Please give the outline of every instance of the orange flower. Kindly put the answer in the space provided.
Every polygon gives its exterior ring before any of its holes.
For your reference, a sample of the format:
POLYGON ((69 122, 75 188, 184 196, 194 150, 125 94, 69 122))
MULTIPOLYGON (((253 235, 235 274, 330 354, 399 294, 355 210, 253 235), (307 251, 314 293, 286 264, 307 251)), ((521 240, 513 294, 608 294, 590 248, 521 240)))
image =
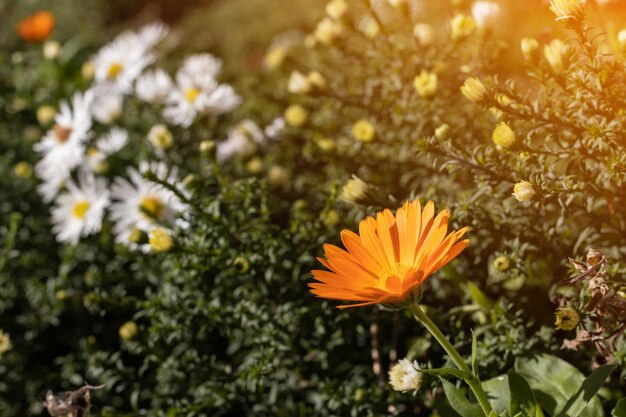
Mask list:
POLYGON ((54 29, 55 23, 55 17, 51 12, 45 11, 39 11, 34 14, 20 21, 15 29, 20 38, 28 42, 43 42, 49 37, 54 29))
POLYGON ((427 277, 448 263, 467 247, 469 240, 460 240, 468 228, 448 233, 449 210, 443 210, 434 218, 435 209, 433 202, 428 202, 422 211, 419 201, 407 202, 398 209, 395 216, 387 209, 361 221, 359 225, 359 234, 346 230, 341 231, 341 239, 347 250, 328 244, 324 245, 326 259, 318 258, 321 263, 332 271, 316 270, 312 271, 314 277, 318 282, 309 284, 312 293, 322 298, 359 302, 358 304, 342 305, 337 308, 355 307, 379 303, 392 307, 405 307, 418 300, 421 293, 421 285, 427 277))

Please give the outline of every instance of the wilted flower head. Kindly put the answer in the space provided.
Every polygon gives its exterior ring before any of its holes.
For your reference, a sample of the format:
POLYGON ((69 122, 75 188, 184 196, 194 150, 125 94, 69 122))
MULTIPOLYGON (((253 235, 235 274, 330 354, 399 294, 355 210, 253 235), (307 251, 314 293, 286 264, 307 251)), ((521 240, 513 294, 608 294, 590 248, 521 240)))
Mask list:
POLYGON ((45 11, 39 11, 20 21, 16 27, 16 31, 19 37, 25 41, 30 42, 42 42, 49 38, 53 31, 55 26, 55 16, 51 12, 45 11))
POLYGON ((416 90, 421 97, 432 97, 436 92, 438 84, 438 78, 436 73, 430 72, 423 70, 420 74, 415 77, 413 85, 416 90))
POLYGON ((411 362, 405 358, 397 362, 389 371, 389 381, 393 389, 401 392, 414 391, 419 389, 422 384, 422 373, 419 371, 420 367, 416 361, 411 362))
POLYGON ((576 328, 580 322, 580 317, 578 313, 574 309, 565 307, 561 307, 556 310, 555 315, 555 325, 557 329, 564 330, 572 330, 576 328))
POLYGON ((379 303, 394 308, 403 308, 415 302, 420 297, 422 284, 429 276, 452 260, 469 244, 469 240, 461 240, 467 228, 447 234, 449 211, 443 210, 435 218, 435 208, 433 202, 428 202, 422 211, 419 200, 404 203, 394 216, 390 210, 381 211, 374 217, 368 217, 359 223, 359 235, 349 230, 343 230, 340 235, 347 250, 328 244, 324 245, 325 258, 318 258, 321 263, 331 271, 319 270, 312 271, 314 277, 318 282, 309 284, 312 293, 321 298, 359 302, 354 304, 337 306, 341 308, 362 306, 379 303))
POLYGON ((481 102, 484 98, 487 93, 487 90, 483 84, 479 79, 475 77, 470 78, 466 79, 463 85, 460 89, 462 94, 471 101, 477 104, 481 102))
POLYGON ((493 132, 492 139, 496 145, 506 149, 511 147, 515 143, 516 139, 514 131, 504 122, 499 122, 493 132))
POLYGON ((584 12, 584 8, 585 0, 550 0, 550 9, 556 16, 558 21, 559 20, 574 18, 580 18, 584 12))
POLYGON ((529 201, 533 199, 536 195, 536 191, 531 183, 526 181, 520 181, 514 185, 513 194, 517 200, 521 202, 525 201, 529 201))
POLYGON ((489 29, 496 25, 500 16, 501 12, 501 7, 497 3, 490 1, 476 1, 472 6, 471 12, 474 20, 479 28, 485 30, 489 29))
POLYGON ((451 32, 450 32, 452 40, 460 40, 465 38, 471 34, 474 30, 476 25, 473 18, 467 15, 459 14, 454 17, 451 21, 451 32))

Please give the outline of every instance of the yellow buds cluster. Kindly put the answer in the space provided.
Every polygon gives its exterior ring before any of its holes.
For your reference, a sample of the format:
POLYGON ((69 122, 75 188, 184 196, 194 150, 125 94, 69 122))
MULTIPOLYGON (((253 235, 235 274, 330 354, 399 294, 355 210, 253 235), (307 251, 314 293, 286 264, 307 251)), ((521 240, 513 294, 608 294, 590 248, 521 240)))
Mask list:
POLYGON ((461 93, 467 98, 474 103, 478 104, 482 102, 485 97, 487 93, 487 89, 479 79, 475 77, 470 78, 466 79, 463 85, 460 89, 461 93))
POLYGON ((577 19, 583 16, 584 12, 584 7, 585 0, 550 0, 550 10, 554 13, 557 18, 556 20, 561 20, 575 18, 577 19))
POLYGON ((496 145, 506 149, 511 147, 516 141, 516 137, 514 131, 504 122, 499 122, 496 126, 493 132, 492 139, 496 145))
POLYGON ((469 36, 475 29, 476 25, 474 19, 470 16, 462 14, 458 14, 451 20, 450 27, 450 34, 452 39, 456 41, 461 40, 469 36))
POLYGON ((531 201, 536 195, 536 191, 531 183, 526 181, 520 181, 514 185, 513 194, 512 194, 518 201, 522 202, 527 201, 531 201))
POLYGON ((295 127, 300 127, 304 125, 308 119, 308 113, 304 107, 297 104, 295 104, 290 106, 285 110, 284 115, 286 123, 290 126, 295 127))
POLYGON ((150 231, 149 236, 149 244, 151 248, 154 252, 166 252, 170 250, 173 246, 173 242, 172 238, 167 230, 161 227, 156 227, 150 231))
POLYGON ((572 330, 576 328, 580 322, 580 317, 578 313, 574 309, 566 307, 561 307, 556 309, 555 316, 555 325, 557 329, 564 330, 572 330))
POLYGON ((352 129, 352 134, 354 138, 362 142, 370 142, 375 138, 376 132, 374 127, 367 119, 362 119, 353 124, 352 129))
POLYGON ((420 74, 415 77, 413 83, 414 87, 420 96, 425 98, 433 96, 436 92, 438 84, 438 79, 437 74, 432 72, 428 72, 423 70, 420 74))

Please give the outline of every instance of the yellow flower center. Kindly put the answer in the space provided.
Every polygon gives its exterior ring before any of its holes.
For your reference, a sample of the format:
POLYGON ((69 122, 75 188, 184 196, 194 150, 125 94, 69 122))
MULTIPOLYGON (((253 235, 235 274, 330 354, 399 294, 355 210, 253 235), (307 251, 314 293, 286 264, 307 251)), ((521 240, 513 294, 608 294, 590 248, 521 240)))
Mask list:
POLYGON ((119 62, 115 62, 110 65, 107 73, 107 77, 112 80, 116 79, 117 77, 123 69, 123 65, 119 62))
POLYGON ((75 218, 80 219, 82 220, 85 216, 90 207, 90 204, 85 200, 81 200, 74 205, 72 209, 72 214, 75 218))
POLYGON ((162 200, 157 197, 153 196, 147 196, 142 199, 140 204, 140 208, 143 213, 151 219, 158 220, 162 218, 165 212, 165 205, 162 200))
POLYGON ((185 99, 191 103, 195 102, 197 98, 200 93, 200 90, 192 87, 192 88, 187 89, 185 92, 185 99))

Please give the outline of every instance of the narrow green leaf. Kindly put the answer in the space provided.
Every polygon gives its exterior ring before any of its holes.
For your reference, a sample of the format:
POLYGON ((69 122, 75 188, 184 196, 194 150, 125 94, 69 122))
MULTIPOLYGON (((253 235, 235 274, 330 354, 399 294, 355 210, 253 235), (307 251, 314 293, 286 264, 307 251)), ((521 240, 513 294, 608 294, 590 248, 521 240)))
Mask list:
POLYGON ((443 377, 439 377, 442 383, 444 391, 450 405, 457 413, 463 417, 484 417, 482 410, 478 404, 471 403, 459 389, 453 384, 448 381, 443 377))
POLYGON ((487 310, 489 310, 493 307, 494 301, 489 298, 482 290, 472 282, 468 282, 467 285, 468 291, 472 301, 487 310))
POLYGON ((578 417, 587 405, 593 398, 597 392, 602 386, 606 380, 617 366, 617 364, 607 364, 596 369, 591 375, 586 378, 578 389, 568 400, 564 408, 560 414, 561 417, 578 417))
POLYGON ((509 408, 511 416, 514 416, 519 413, 525 417, 536 417, 536 400, 533 392, 527 381, 519 374, 513 371, 510 371, 508 377, 510 396, 510 404, 509 408))
POLYGON ((446 368, 421 369, 420 368, 420 373, 431 374, 438 376, 453 376, 460 379, 466 381, 470 380, 474 377, 469 373, 455 368, 451 368, 446 367, 446 368))
POLYGON ((475 334, 472 329, 472 341, 471 360, 472 372, 474 376, 474 377, 478 378, 478 362, 477 364, 478 359, 477 344, 477 339, 475 334))
POLYGON ((611 414, 614 417, 626 417, 626 398, 621 398, 617 403, 611 414))

